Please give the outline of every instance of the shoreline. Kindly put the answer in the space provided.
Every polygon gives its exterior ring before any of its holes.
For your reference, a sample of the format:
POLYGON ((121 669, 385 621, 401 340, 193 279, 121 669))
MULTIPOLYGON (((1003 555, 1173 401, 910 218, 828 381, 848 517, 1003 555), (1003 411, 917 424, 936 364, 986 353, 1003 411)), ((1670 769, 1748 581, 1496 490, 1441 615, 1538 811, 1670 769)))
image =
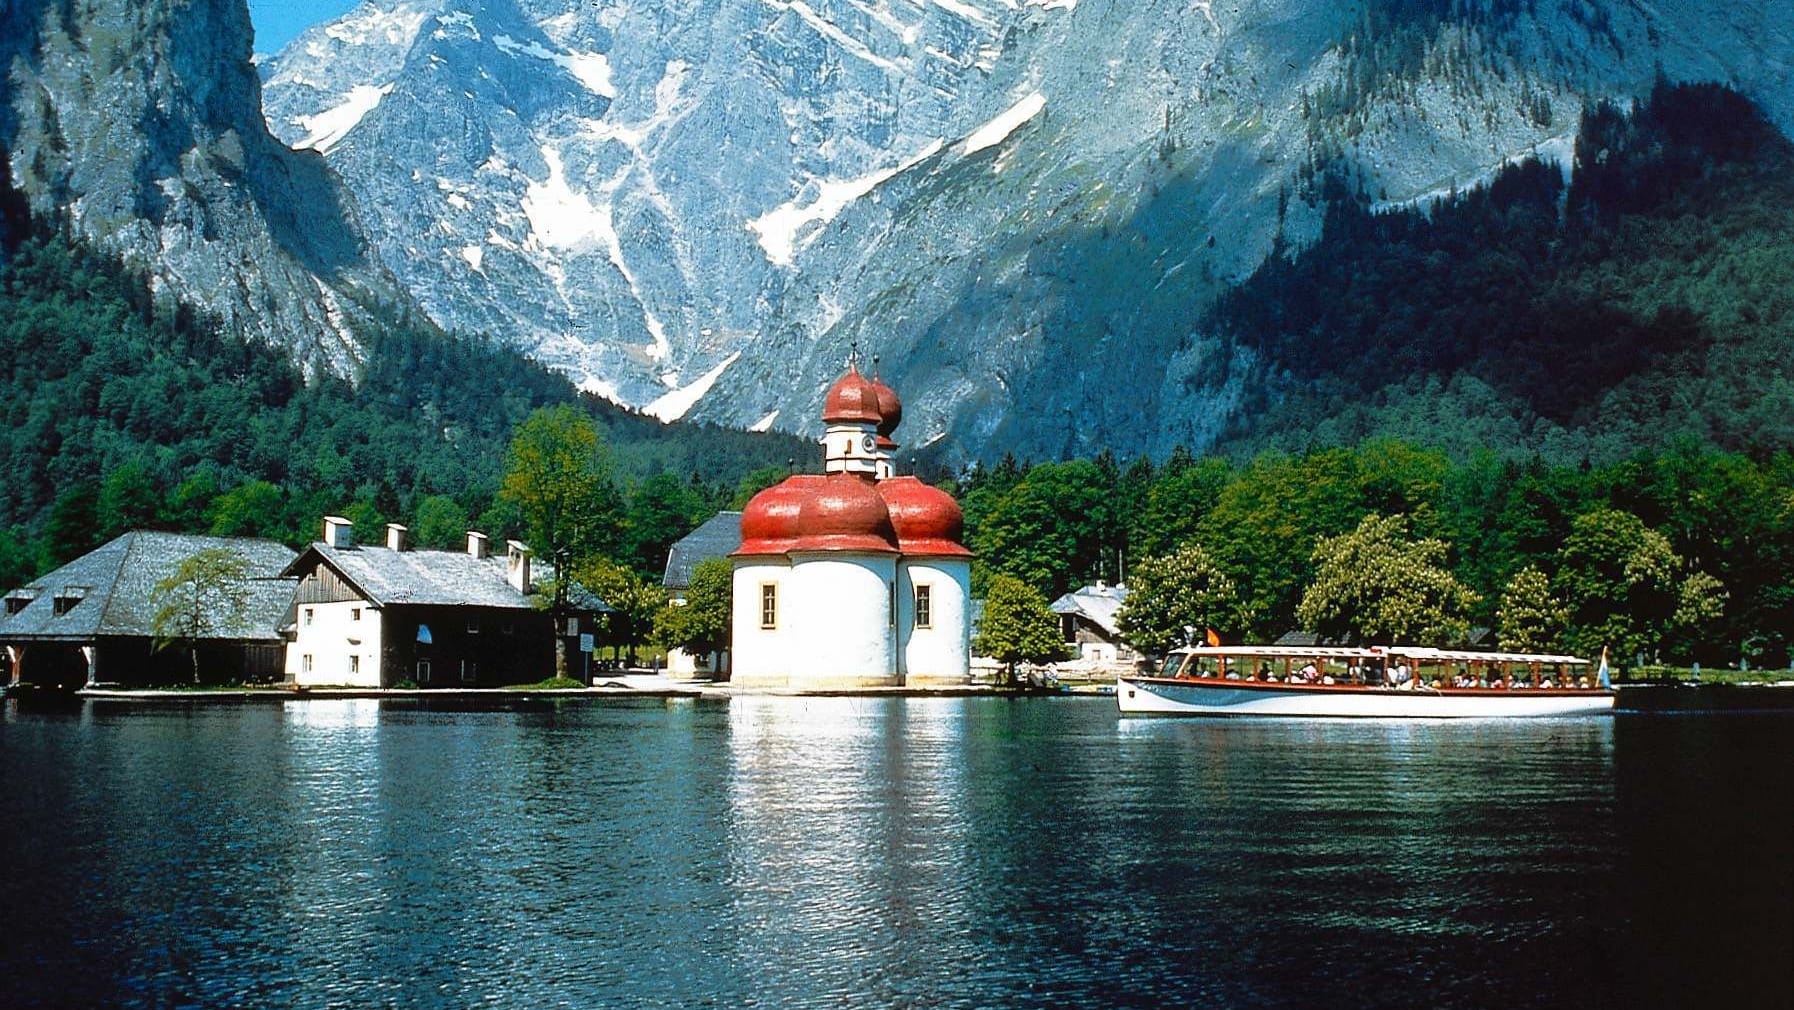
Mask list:
MULTIPOLYGON (((33 689, 29 684, 5 691, 0 697, 158 704, 185 702, 212 704, 244 704, 320 700, 458 701, 462 702, 641 699, 723 701, 739 698, 808 698, 831 697, 866 698, 1110 698, 1113 694, 1088 685, 1071 689, 981 684, 936 687, 806 688, 738 687, 725 682, 677 681, 646 675, 628 675, 581 688, 295 688, 286 686, 185 689, 97 687, 63 693, 33 689)), ((1794 711, 1794 680, 1769 683, 1639 683, 1615 685, 1615 714, 1658 714, 1765 711, 1794 711)))

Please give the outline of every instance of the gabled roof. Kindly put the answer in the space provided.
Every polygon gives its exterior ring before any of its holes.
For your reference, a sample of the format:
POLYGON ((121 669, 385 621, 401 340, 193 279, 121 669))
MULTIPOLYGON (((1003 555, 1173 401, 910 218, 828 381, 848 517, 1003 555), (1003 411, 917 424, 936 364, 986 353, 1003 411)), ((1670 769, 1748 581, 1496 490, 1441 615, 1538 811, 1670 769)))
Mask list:
POLYGON ((155 585, 173 574, 183 561, 201 550, 227 549, 245 562, 249 578, 247 605, 235 623, 219 628, 205 637, 229 640, 277 639, 296 584, 281 575, 296 553, 273 541, 134 530, 123 535, 7 595, 31 600, 17 615, 0 614, 0 639, 39 639, 85 641, 100 637, 153 637, 156 605, 152 598, 155 585), (55 612, 57 596, 80 600, 58 616, 55 612))
POLYGON ((338 548, 316 541, 286 567, 284 574, 303 577, 321 563, 328 565, 375 606, 398 604, 452 606, 477 606, 521 610, 535 609, 532 599, 514 588, 507 579, 507 557, 501 556, 478 558, 463 552, 431 550, 394 551, 384 547, 368 546, 338 548))
POLYGON ((689 588, 692 572, 700 562, 716 558, 725 558, 737 551, 742 545, 741 519, 742 513, 738 511, 723 511, 712 517, 685 537, 674 543, 670 549, 663 577, 663 587, 680 590, 689 588))
POLYGON ((1127 596, 1126 586, 1098 584, 1083 587, 1060 597, 1052 603, 1050 609, 1056 614, 1077 616, 1088 620, 1099 627, 1105 634, 1112 638, 1122 637, 1117 621, 1118 614, 1127 596))

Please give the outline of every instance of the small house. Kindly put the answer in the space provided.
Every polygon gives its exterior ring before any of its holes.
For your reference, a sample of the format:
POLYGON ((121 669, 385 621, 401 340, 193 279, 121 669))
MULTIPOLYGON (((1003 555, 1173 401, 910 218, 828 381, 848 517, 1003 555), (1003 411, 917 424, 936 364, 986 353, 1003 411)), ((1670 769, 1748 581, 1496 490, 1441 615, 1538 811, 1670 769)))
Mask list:
MULTIPOLYGON (((722 511, 673 544, 670 549, 663 575, 663 585, 673 606, 682 605, 695 567, 707 560, 728 558, 740 547, 742 540, 739 511, 722 511)), ((727 652, 697 658, 680 649, 671 649, 667 657, 667 675, 679 678, 714 677, 727 666, 727 652)))
POLYGON ((278 680, 283 667, 284 643, 281 633, 296 583, 283 573, 296 554, 282 544, 264 540, 132 530, 5 596, 4 614, 0 614, 0 644, 10 669, 10 682, 71 689, 104 683, 135 687, 191 681, 196 657, 201 678, 208 682, 278 680), (240 564, 241 577, 233 573, 218 583, 219 591, 198 593, 198 613, 157 626, 157 614, 168 602, 156 589, 191 557, 215 549, 227 552, 240 564))
POLYGON ((1118 616, 1127 596, 1127 587, 1098 582, 1065 594, 1053 602, 1050 609, 1059 617, 1063 641, 1077 653, 1077 661, 1093 668, 1131 668, 1140 657, 1137 651, 1124 637, 1118 625, 1118 616))
POLYGON ((298 581, 292 604, 291 640, 286 649, 285 679, 297 686, 384 688, 413 683, 421 687, 488 687, 540 681, 554 674, 557 624, 532 576, 531 551, 520 542, 509 541, 504 556, 493 556, 484 533, 469 532, 466 551, 412 550, 405 526, 388 525, 385 546, 356 545, 352 522, 338 517, 325 517, 324 540, 309 545, 284 571, 298 581))

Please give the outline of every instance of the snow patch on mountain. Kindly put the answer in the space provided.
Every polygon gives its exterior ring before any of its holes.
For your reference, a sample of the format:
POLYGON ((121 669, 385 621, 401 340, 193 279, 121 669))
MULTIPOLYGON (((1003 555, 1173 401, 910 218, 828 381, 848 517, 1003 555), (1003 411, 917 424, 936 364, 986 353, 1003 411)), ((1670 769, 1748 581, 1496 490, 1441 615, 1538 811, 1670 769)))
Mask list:
POLYGON ((643 408, 643 413, 656 418, 667 424, 682 418, 711 388, 728 368, 742 356, 739 351, 730 355, 713 368, 688 385, 667 393, 643 408))
POLYGON ((528 56, 560 66, 590 91, 606 98, 615 98, 617 93, 608 59, 604 54, 571 51, 556 53, 534 42, 521 42, 507 35, 496 35, 493 40, 500 49, 509 53, 528 56))
POLYGON ((759 243, 772 263, 781 266, 793 266, 796 252, 816 239, 821 226, 833 221, 849 204, 869 194, 881 184, 930 158, 943 148, 944 142, 937 138, 910 158, 895 166, 855 179, 839 181, 812 180, 817 195, 809 202, 790 201, 748 222, 747 228, 757 234, 759 243))
POLYGON ((1017 129, 1038 115, 1046 107, 1046 100, 1040 92, 1033 92, 968 136, 960 146, 960 155, 965 156, 1001 143, 1017 129))
POLYGON ((297 150, 312 149, 327 154, 370 112, 393 90, 394 85, 390 83, 380 86, 358 85, 351 89, 339 105, 315 115, 294 117, 293 123, 306 131, 305 136, 293 145, 297 150))

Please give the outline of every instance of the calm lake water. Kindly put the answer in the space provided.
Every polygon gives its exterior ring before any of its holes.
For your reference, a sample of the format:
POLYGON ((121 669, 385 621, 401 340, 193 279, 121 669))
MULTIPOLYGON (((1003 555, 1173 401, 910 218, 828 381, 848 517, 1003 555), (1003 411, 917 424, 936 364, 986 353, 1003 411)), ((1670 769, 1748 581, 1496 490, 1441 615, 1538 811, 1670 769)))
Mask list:
POLYGON ((43 711, 6 701, 0 733, 0 1000, 7 1007, 689 1007, 1794 1006, 1794 715, 1643 716, 1528 723, 1429 723, 1119 720, 1110 700, 761 699, 714 702, 536 703, 476 711, 420 702, 332 701, 191 706, 90 703, 43 711))

